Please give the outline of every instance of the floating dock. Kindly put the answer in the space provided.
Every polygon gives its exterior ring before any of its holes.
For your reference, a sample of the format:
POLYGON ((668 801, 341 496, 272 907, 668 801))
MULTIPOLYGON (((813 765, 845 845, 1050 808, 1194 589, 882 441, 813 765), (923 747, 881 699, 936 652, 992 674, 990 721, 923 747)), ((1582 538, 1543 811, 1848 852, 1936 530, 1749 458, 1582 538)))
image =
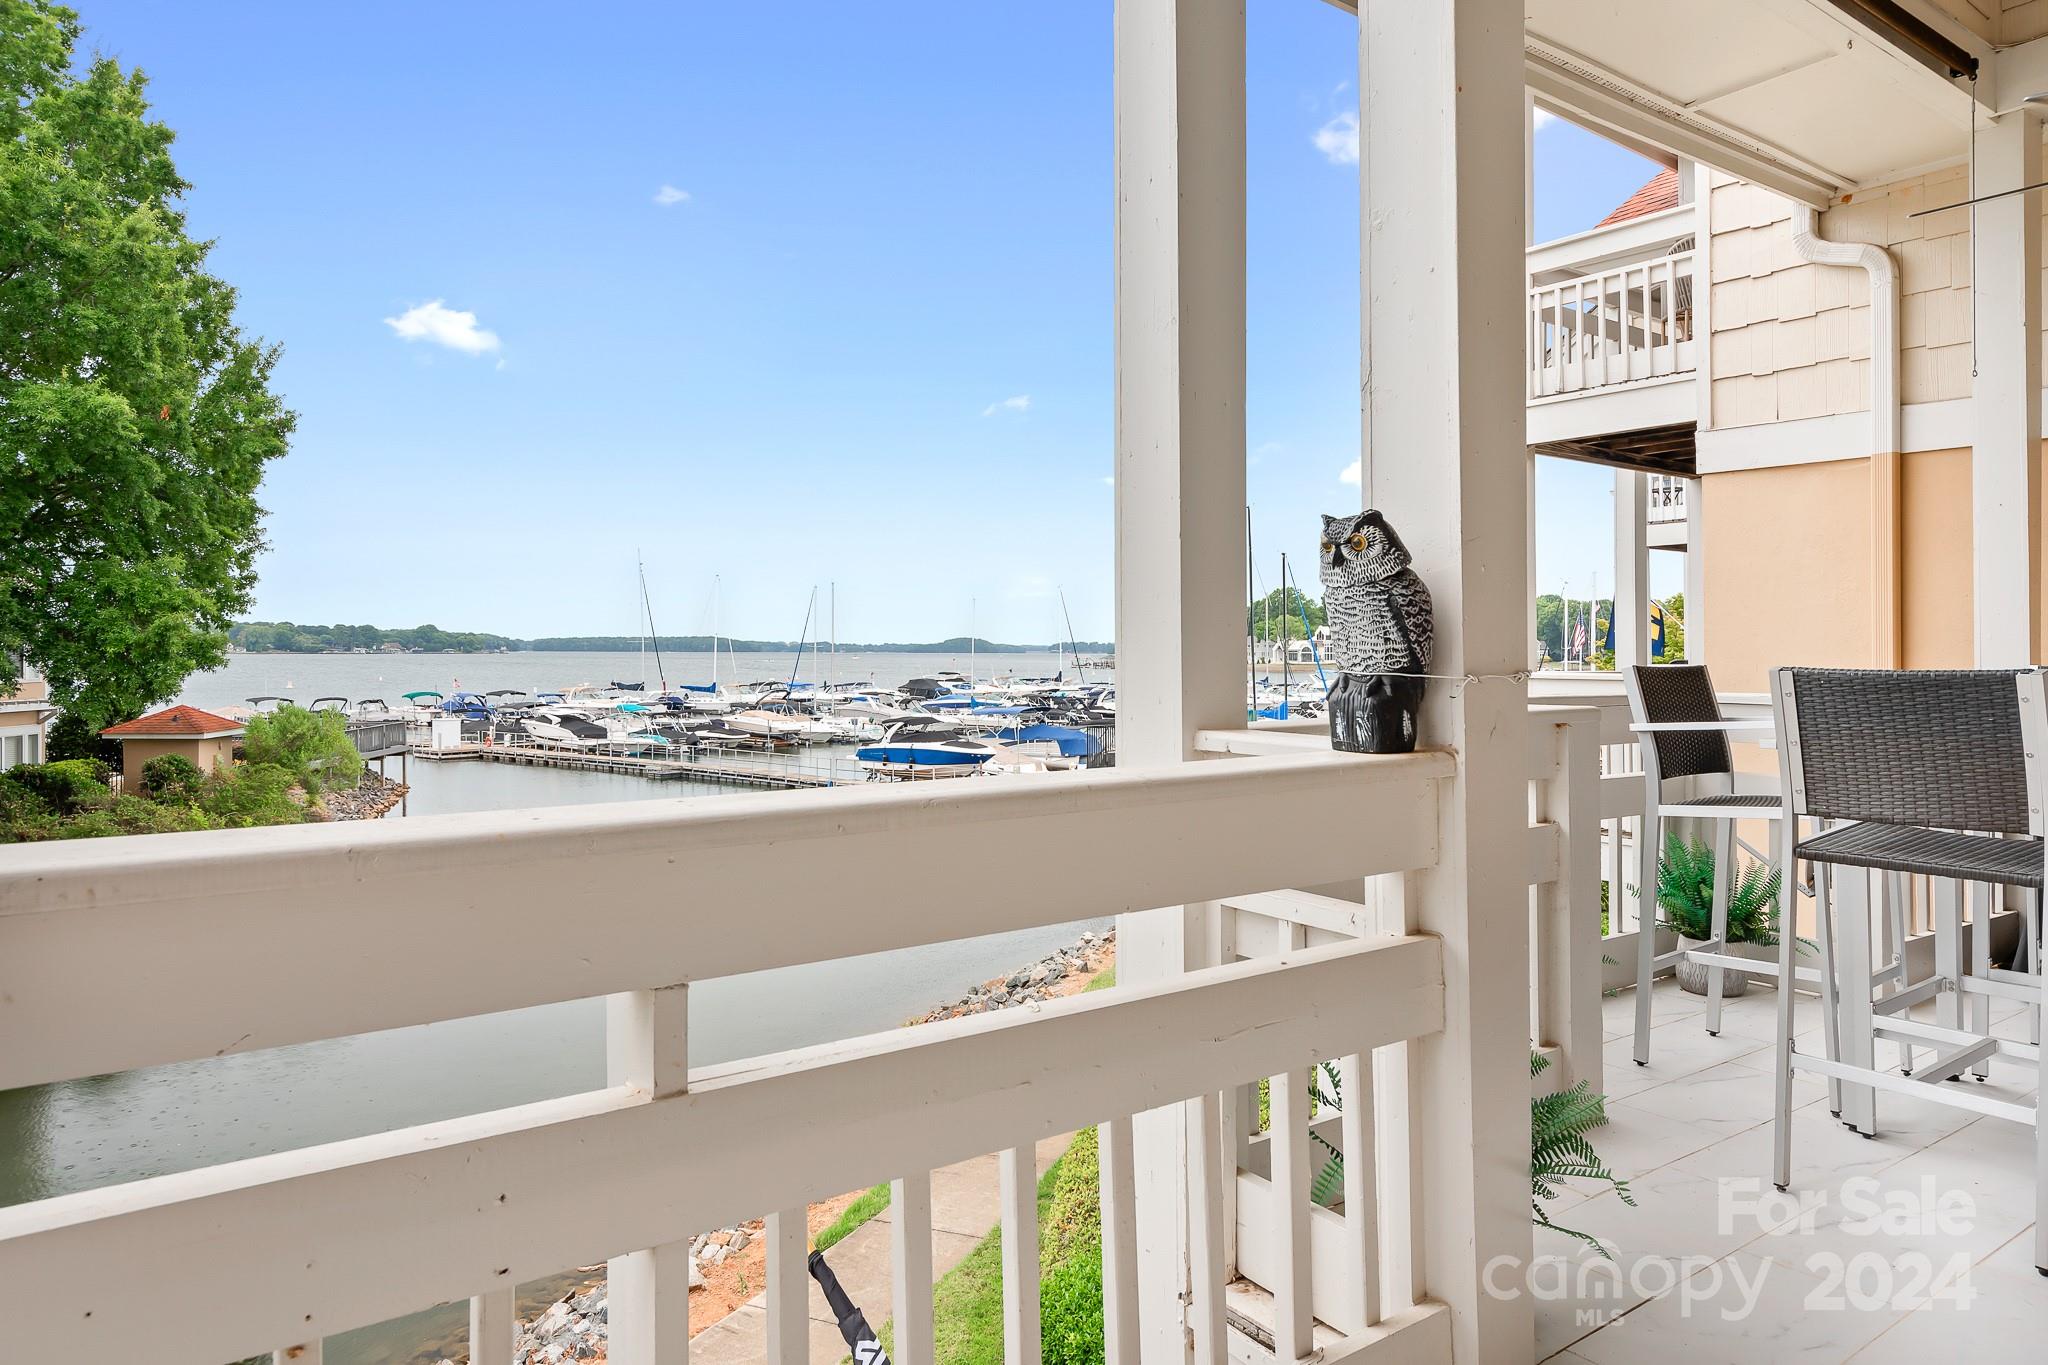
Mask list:
POLYGON ((828 775, 742 764, 654 758, 522 745, 467 743, 439 748, 415 747, 410 756, 430 761, 484 761, 630 775, 659 780, 688 780, 783 789, 807 789, 840 785, 842 780, 828 775))

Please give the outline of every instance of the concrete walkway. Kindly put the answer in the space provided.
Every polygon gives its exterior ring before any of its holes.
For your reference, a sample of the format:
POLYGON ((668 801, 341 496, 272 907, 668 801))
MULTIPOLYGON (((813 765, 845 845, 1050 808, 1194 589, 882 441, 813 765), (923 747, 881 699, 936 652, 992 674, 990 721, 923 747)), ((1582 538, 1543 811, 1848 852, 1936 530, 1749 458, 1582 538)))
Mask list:
MULTIPOLYGON (((999 1180, 997 1156, 990 1154, 932 1172, 933 1267, 935 1280, 962 1261, 999 1222, 999 1180)), ((894 1235, 892 1206, 848 1235, 827 1252, 831 1267, 853 1300, 877 1328, 891 1315, 890 1241, 894 1235)), ((692 1339, 689 1354, 694 1365, 766 1365, 765 1291, 692 1339)), ((814 1365, 837 1365, 848 1351, 814 1281, 809 1284, 810 1360, 814 1365)), ((1044 1140, 1036 1146, 1036 1165, 1041 1176, 1068 1146, 1071 1135, 1044 1140)))

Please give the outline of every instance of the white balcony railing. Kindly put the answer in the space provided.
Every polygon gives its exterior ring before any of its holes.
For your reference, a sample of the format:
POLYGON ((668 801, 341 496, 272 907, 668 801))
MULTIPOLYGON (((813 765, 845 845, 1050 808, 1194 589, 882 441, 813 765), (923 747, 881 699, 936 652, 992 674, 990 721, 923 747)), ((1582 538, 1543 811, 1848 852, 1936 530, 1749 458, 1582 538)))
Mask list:
POLYGON ((1647 260, 1604 268, 1576 277, 1538 285, 1529 289, 1529 397, 1533 399, 1568 394, 1694 371, 1693 318, 1695 252, 1689 248, 1647 260))
POLYGON ((1653 525, 1685 522, 1687 518, 1686 489, 1689 480, 1677 476, 1653 474, 1648 476, 1648 522, 1653 525))
MULTIPOLYGON (((0 1209, 0 1284, 60 1330, 65 1360, 210 1365, 270 1350, 317 1362, 321 1337, 444 1301, 470 1299, 474 1358, 504 1358, 516 1283, 610 1258, 611 1358, 620 1365, 683 1358, 690 1236, 769 1211, 768 1356, 778 1365, 806 1358, 803 1210, 813 1201, 883 1180, 900 1180, 898 1341, 907 1359, 929 1360, 930 1260, 914 1250, 930 1170, 989 1151, 1004 1153, 1008 1359, 1038 1359, 1032 1144, 1093 1122, 1102 1125, 1106 1323, 1115 1359, 1138 1359, 1130 1116, 1185 1099, 1218 1143, 1193 1143, 1187 1174, 1195 1333, 1220 1360, 1226 1281, 1255 1281, 1278 1353, 1390 1351, 1404 1360, 1449 1360, 1449 1311, 1424 1296, 1419 1234, 1472 1238, 1456 1211, 1420 1208, 1415 1088, 1454 1083, 1426 1051, 1375 1073, 1373 1050, 1438 1032, 1444 1020, 1443 945, 1328 897, 1262 892, 1399 877, 1436 861, 1440 787, 1458 779, 1450 756, 1358 757, 1314 754, 961 785, 944 790, 866 788, 41 845, 10 850, 0 885, 0 1088, 38 1084, 600 995, 607 996, 611 1083, 604 1089, 0 1209), (1158 906, 1231 902, 1223 964, 1163 981, 709 1067, 689 1066, 686 996, 693 981, 1158 906), (1311 1205, 1310 1123, 1351 1152, 1341 1208, 1311 1205), (1021 847, 1058 849, 1068 872, 1056 897, 1032 879, 994 875, 1021 847), (1260 1078, 1271 1078, 1273 1123, 1259 1143, 1223 1144, 1260 1078), (1344 1109, 1307 1114, 1308 1068, 1330 1061, 1343 1071, 1344 1109)), ((1564 866, 1555 834, 1531 843, 1542 867, 1564 866)))

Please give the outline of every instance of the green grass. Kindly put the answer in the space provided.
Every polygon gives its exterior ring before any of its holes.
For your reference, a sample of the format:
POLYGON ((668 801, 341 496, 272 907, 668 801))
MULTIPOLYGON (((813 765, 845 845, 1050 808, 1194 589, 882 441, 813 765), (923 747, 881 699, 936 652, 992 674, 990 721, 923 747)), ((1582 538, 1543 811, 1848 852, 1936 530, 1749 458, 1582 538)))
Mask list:
POLYGON ((885 1182, 872 1187, 860 1195, 842 1211, 836 1220, 817 1235, 814 1244, 816 1250, 825 1250, 835 1245, 861 1225, 877 1216, 890 1205, 892 1197, 892 1185, 885 1182))
MULTIPOLYGON (((934 1359, 938 1365, 1003 1365, 1001 1227, 991 1231, 958 1265, 941 1277, 934 1288, 934 1359)), ((1099 1194, 1094 1194, 1092 1129, 1087 1164, 1089 1192, 1082 1191, 1077 1180, 1061 1181, 1073 1149, 1055 1162, 1039 1180, 1037 1199, 1041 1229, 1055 1226, 1055 1198, 1065 1210, 1090 1200, 1099 1205, 1099 1194)), ((885 1347, 893 1352, 893 1321, 879 1329, 885 1347)), ((1042 1295, 1051 1277, 1042 1266, 1047 1242, 1041 1242, 1042 1295)), ((1045 1360, 1050 1365, 1060 1359, 1048 1339, 1045 1360)), ((1099 1276, 1099 1226, 1094 1245, 1099 1276)), ((1095 1310, 1100 1313, 1099 1277, 1095 1310)))
MULTIPOLYGON (((814 1243, 815 1250, 826 1250, 835 1245, 864 1223, 871 1220, 891 1205, 892 1185, 884 1183, 870 1188, 847 1206, 833 1223, 819 1233, 814 1243)), ((1115 983, 1115 970, 1111 967, 1091 981, 1082 993, 1112 987, 1115 983)))

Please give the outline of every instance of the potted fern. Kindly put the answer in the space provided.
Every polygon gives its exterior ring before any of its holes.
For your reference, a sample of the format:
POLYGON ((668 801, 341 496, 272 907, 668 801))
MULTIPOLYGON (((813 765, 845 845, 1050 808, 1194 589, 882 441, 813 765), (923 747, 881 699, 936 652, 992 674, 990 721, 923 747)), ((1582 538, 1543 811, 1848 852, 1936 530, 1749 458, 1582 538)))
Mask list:
MULTIPOLYGON (((1590 1081, 1582 1080, 1568 1089, 1535 1097, 1531 1104, 1531 1202, 1532 1222, 1583 1242, 1611 1259, 1611 1251, 1591 1234, 1552 1222, 1543 1202, 1557 1199, 1569 1180, 1582 1179, 1608 1183, 1626 1206, 1636 1206, 1626 1181, 1616 1176, 1591 1145, 1590 1134, 1607 1123, 1602 1095, 1591 1090, 1590 1081)), ((1333 1207, 1340 1205, 1344 1182, 1344 1155, 1337 1146, 1311 1127, 1311 1136, 1329 1155, 1312 1183, 1311 1199, 1320 1206, 1333 1207)), ((1341 1078, 1335 1062, 1325 1062, 1311 1072, 1311 1102, 1313 1109, 1342 1108, 1341 1078)), ((1549 1066, 1547 1058, 1531 1052, 1529 1073, 1533 1079, 1549 1066)))
MULTIPOLYGON (((1669 834, 1658 870, 1657 903, 1666 924, 1678 934, 1682 948, 1700 948, 1712 939, 1712 907, 1716 859, 1713 849, 1702 840, 1684 840, 1669 834)), ((1750 862, 1737 868, 1728 893, 1726 951, 1740 953, 1742 944, 1765 948, 1778 945, 1778 904, 1782 886, 1782 872, 1768 863, 1750 862)), ((1682 990, 1699 996, 1707 993, 1710 967, 1680 958, 1675 971, 1682 990)), ((1748 973, 1723 967, 1722 996, 1743 996, 1749 985, 1748 973)))

